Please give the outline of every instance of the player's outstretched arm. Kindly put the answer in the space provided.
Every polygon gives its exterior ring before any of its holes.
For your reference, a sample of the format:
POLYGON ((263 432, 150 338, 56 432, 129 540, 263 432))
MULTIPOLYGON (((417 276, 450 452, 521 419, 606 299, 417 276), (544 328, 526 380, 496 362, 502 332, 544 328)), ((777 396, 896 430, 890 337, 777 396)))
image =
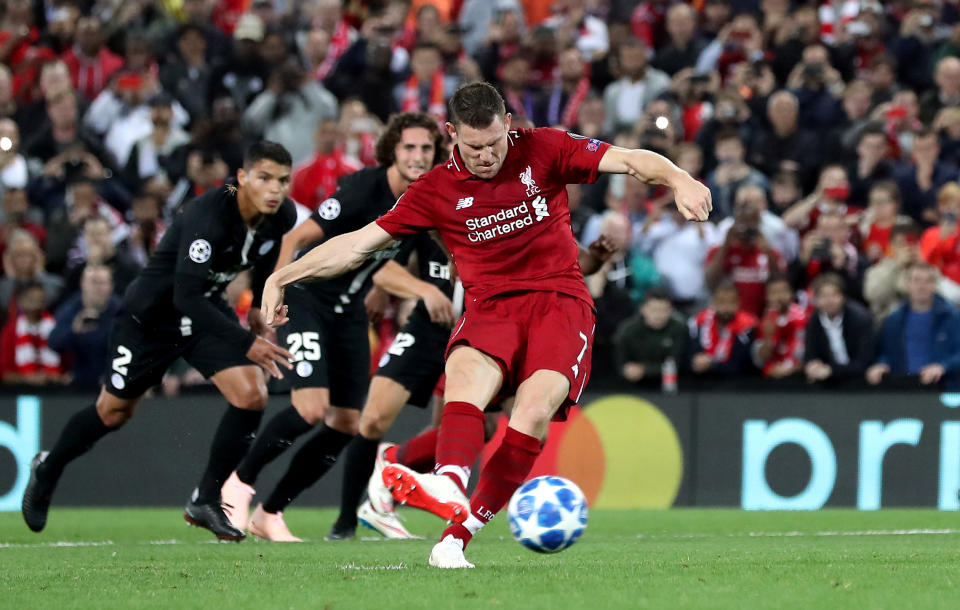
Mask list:
POLYGON ((682 215, 689 220, 706 221, 712 209, 712 200, 710 190, 668 159, 652 151, 611 146, 607 150, 599 163, 598 170, 603 173, 627 174, 645 183, 666 186, 673 189, 677 206, 682 215))
POLYGON ((314 248, 298 260, 283 267, 272 273, 265 283, 263 291, 261 310, 266 323, 273 326, 279 326, 287 322, 286 308, 283 304, 283 293, 286 286, 304 280, 333 278, 354 269, 375 252, 386 248, 393 242, 393 238, 374 221, 356 231, 337 236, 314 248))

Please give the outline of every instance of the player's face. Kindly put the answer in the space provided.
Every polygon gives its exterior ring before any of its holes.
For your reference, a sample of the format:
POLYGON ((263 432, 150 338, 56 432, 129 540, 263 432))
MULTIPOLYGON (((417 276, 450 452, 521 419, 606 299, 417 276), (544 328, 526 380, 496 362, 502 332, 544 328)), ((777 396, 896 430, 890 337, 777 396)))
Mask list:
POLYGON ((507 134, 510 128, 511 116, 508 112, 503 118, 497 116, 485 129, 478 129, 462 124, 455 126, 449 121, 446 125, 451 137, 459 149, 461 156, 468 171, 483 179, 491 179, 497 174, 504 163, 508 148, 507 134))
POLYGON ((434 141, 429 130, 421 127, 413 127, 402 130, 400 141, 396 145, 394 153, 395 159, 394 164, 404 180, 412 182, 431 168, 435 153, 435 146, 434 141))
POLYGON ((291 167, 286 165, 281 165, 272 160, 262 159, 254 164, 248 170, 240 169, 237 176, 241 188, 248 193, 249 199, 254 205, 258 212, 264 214, 275 214, 288 194, 290 186, 291 167))

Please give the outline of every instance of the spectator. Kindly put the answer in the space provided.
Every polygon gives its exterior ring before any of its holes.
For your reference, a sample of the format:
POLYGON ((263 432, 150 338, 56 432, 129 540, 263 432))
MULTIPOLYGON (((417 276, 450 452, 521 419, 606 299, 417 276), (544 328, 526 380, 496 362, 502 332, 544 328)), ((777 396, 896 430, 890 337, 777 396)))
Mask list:
POLYGON ((71 253, 72 263, 67 269, 66 284, 67 292, 72 293, 79 290, 84 269, 90 265, 105 266, 111 269, 114 288, 117 295, 122 296, 130 282, 135 278, 139 269, 126 252, 118 248, 112 239, 111 228, 108 220, 94 215, 84 222, 81 239, 71 253))
POLYGON ((688 332, 685 322, 681 316, 675 312, 671 303, 669 293, 663 289, 654 287, 646 291, 639 313, 621 324, 615 337, 616 361, 619 373, 626 380, 633 383, 641 383, 645 386, 659 385, 661 381, 661 367, 667 358, 673 358, 675 363, 679 364, 685 351, 688 332))
POLYGON ((748 13, 740 13, 722 28, 716 38, 704 48, 697 61, 695 69, 697 73, 706 73, 716 70, 724 80, 729 76, 732 67, 743 62, 754 62, 763 60, 765 56, 763 48, 763 36, 755 16, 748 13))
POLYGON ((721 90, 716 93, 713 104, 713 116, 704 122, 694 138, 695 143, 700 147, 704 154, 704 172, 711 172, 715 167, 717 162, 714 156, 717 134, 732 131, 737 133, 742 141, 747 142, 753 140, 756 129, 750 108, 737 91, 721 90))
POLYGON ((939 19, 939 7, 928 3, 916 3, 901 21, 899 35, 893 42, 891 49, 897 60, 899 66, 897 80, 912 89, 923 90, 930 86, 934 55, 934 46, 937 42, 936 25, 939 19))
POLYGON ((939 159, 940 149, 937 133, 929 129, 923 129, 914 133, 911 163, 904 164, 896 170, 895 178, 901 190, 903 201, 903 211, 920 224, 936 221, 936 192, 945 184, 958 178, 957 168, 939 159))
POLYGON ((98 190, 98 183, 83 175, 71 178, 58 205, 48 215, 48 236, 46 248, 48 266, 52 270, 61 271, 67 266, 70 250, 74 247, 87 219, 99 216, 108 222, 113 243, 119 244, 128 238, 130 230, 121 213, 102 198, 98 190))
POLYGON ((928 124, 933 121, 942 108, 953 106, 960 106, 960 59, 948 55, 937 62, 934 77, 936 88, 927 92, 921 97, 919 118, 924 122, 928 124))
POLYGON ((619 47, 618 54, 620 79, 608 85, 604 92, 605 118, 604 133, 612 134, 621 131, 629 131, 642 116, 647 105, 670 86, 670 77, 661 71, 647 65, 647 48, 643 42, 635 38, 629 38, 619 47))
POLYGON ((828 140, 827 148, 828 158, 833 162, 849 163, 856 155, 856 149, 863 132, 871 126, 873 122, 870 112, 872 105, 871 99, 872 89, 865 81, 860 80, 851 82, 844 88, 842 104, 845 115, 843 122, 833 129, 828 140))
POLYGON ((707 43, 697 35, 697 15, 695 11, 690 5, 683 3, 671 5, 666 14, 665 25, 669 40, 666 45, 657 48, 652 65, 672 77, 682 69, 694 67, 699 56, 705 47, 707 43))
POLYGON ((32 282, 21 287, 16 294, 17 309, 0 332, 0 377, 5 384, 15 384, 44 385, 62 382, 64 378, 59 355, 48 346, 48 338, 55 325, 54 317, 45 308, 45 289, 40 283, 32 282))
POLYGON ((760 230, 760 208, 749 200, 749 192, 745 191, 742 199, 737 202, 734 215, 734 222, 721 245, 714 247, 707 255, 705 273, 707 285, 715 289, 724 279, 733 282, 739 292, 738 304, 742 310, 755 317, 765 312, 765 285, 771 273, 787 271, 782 255, 771 247, 760 230))
POLYGON ((689 362, 693 373, 702 376, 741 376, 748 373, 752 368, 751 353, 757 322, 756 317, 750 313, 741 309, 737 286, 725 279, 714 289, 711 306, 699 313, 690 323, 691 343, 694 354, 689 362))
POLYGON ((768 280, 766 286, 766 295, 768 308, 758 325, 754 346, 755 360, 765 377, 777 379, 792 376, 800 371, 803 364, 805 333, 807 322, 807 311, 795 301, 793 290, 786 275, 782 274, 773 274, 768 280))
POLYGON ((765 176, 745 162, 745 149, 742 139, 736 131, 727 130, 717 134, 714 153, 717 161, 717 168, 707 176, 707 185, 711 188, 714 210, 712 215, 716 221, 730 216, 733 212, 735 195, 742 186, 749 185, 758 186, 765 190, 769 187, 765 176))
POLYGON ((153 96, 148 102, 150 111, 151 131, 137 140, 134 144, 124 171, 125 182, 131 188, 138 190, 144 181, 159 174, 170 178, 183 174, 186 157, 186 146, 190 140, 189 136, 174 120, 173 98, 164 93, 160 93, 153 96))
POLYGON ((874 337, 873 322, 869 312, 860 305, 845 298, 845 282, 839 275, 829 273, 819 276, 812 285, 816 308, 810 317, 806 329, 804 357, 804 372, 809 382, 843 383, 860 377, 866 370, 873 356, 874 337))
POLYGON ((842 276, 851 288, 851 295, 858 296, 861 270, 858 253, 850 238, 851 230, 845 217, 834 211, 828 211, 818 215, 816 228, 804 236, 799 257, 794 267, 795 285, 807 286, 821 273, 833 272, 842 276))
POLYGON ((45 303, 56 303, 61 294, 64 284, 62 279, 45 271, 43 253, 34 237, 25 231, 16 230, 8 236, 3 257, 4 275, 0 280, 0 319, 6 320, 9 314, 15 311, 15 303, 14 294, 23 287, 29 284, 40 284, 45 290, 45 303))
MULTIPOLYGON (((786 263, 792 262, 798 256, 799 239, 796 231, 786 226, 781 218, 769 211, 766 192, 759 186, 747 184, 740 187, 735 194, 735 201, 738 203, 742 201, 757 207, 761 212, 760 225, 760 232, 773 249, 782 255, 786 263)), ((734 223, 734 218, 730 217, 720 222, 717 226, 720 239, 724 239, 734 223)))
POLYGON ((456 90, 458 83, 457 77, 445 75, 440 50, 435 44, 420 43, 413 50, 410 63, 411 73, 404 83, 396 85, 393 92, 395 108, 402 112, 426 112, 442 122, 446 120, 446 103, 456 90))
POLYGON ((9 118, 0 118, 0 198, 7 189, 22 189, 27 186, 28 176, 27 162, 20 152, 20 131, 15 121, 9 118))
POLYGON ((52 91, 46 98, 44 107, 45 115, 42 123, 31 136, 26 139, 23 149, 32 166, 46 170, 43 165, 68 149, 81 149, 86 152, 92 151, 96 154, 101 154, 101 148, 93 136, 84 130, 80 120, 79 105, 76 95, 70 88, 52 91))
POLYGON ((822 169, 816 189, 808 196, 792 206, 784 212, 782 218, 787 225, 799 231, 803 235, 816 227, 818 217, 824 213, 831 213, 858 218, 863 209, 850 200, 851 188, 845 167, 838 165, 828 165, 822 169))
POLYGON ((87 100, 94 100, 108 84, 113 73, 122 67, 123 59, 106 48, 102 28, 102 24, 97 17, 80 17, 76 26, 76 43, 63 54, 62 58, 69 68, 73 87, 87 100))
POLYGON ((935 120, 933 127, 938 133, 940 141, 941 153, 941 159, 955 166, 960 165, 960 106, 951 106, 940 111, 935 120))
POLYGON ((161 217, 162 213, 162 207, 160 202, 155 196, 144 193, 134 198, 131 208, 133 218, 131 235, 129 241, 130 246, 129 251, 132 262, 139 267, 145 266, 149 258, 164 235, 166 227, 161 217))
POLYGON ((874 57, 871 61, 867 78, 873 90, 872 101, 874 105, 889 103, 900 89, 896 76, 898 68, 896 59, 891 55, 885 53, 874 57))
POLYGON ((579 52, 574 48, 568 48, 560 53, 558 63, 558 78, 550 89, 546 90, 540 102, 535 123, 540 126, 571 128, 576 122, 580 106, 587 98, 591 91, 590 82, 586 74, 587 64, 582 60, 579 52))
POLYGON ((503 59, 500 63, 499 78, 506 105, 507 111, 512 113, 514 119, 523 117, 532 120, 535 115, 537 98, 535 90, 530 85, 530 60, 523 54, 518 52, 512 56, 503 59))
POLYGON ((182 203, 202 194, 211 188, 224 184, 230 174, 230 169, 217 150, 204 149, 191 151, 187 157, 186 174, 173 187, 172 192, 166 200, 165 216, 169 217, 182 203))
POLYGON ((160 81, 164 89, 178 101, 194 121, 209 116, 210 84, 214 67, 207 61, 207 42, 204 27, 187 22, 179 28, 176 34, 176 51, 160 70, 160 81))
POLYGON ((345 156, 339 147, 341 137, 338 122, 332 119, 326 119, 317 123, 315 135, 316 153, 312 159, 299 166, 294 170, 290 192, 290 198, 314 211, 322 201, 333 194, 341 177, 359 170, 360 165, 345 156))
POLYGON ((237 108, 242 111, 252 99, 263 91, 269 76, 266 65, 261 61, 260 47, 264 37, 264 26, 261 18, 251 14, 244 14, 239 20, 233 32, 232 52, 227 60, 214 69, 210 79, 211 88, 210 93, 212 100, 227 95, 232 97, 237 108))
MULTIPOLYGON (((960 214, 960 185, 956 182, 948 182, 939 189, 937 197, 937 217, 936 224, 928 228, 923 232, 920 243, 921 253, 923 260, 930 262, 934 251, 941 240, 945 239, 954 233, 957 228, 957 219, 960 214)), ((944 273, 944 269, 940 268, 941 273, 944 273)))
MULTIPOLYGON (((524 12, 522 3, 517 0, 466 0, 460 13, 459 24, 464 30, 463 44, 465 52, 474 56, 488 44, 515 46, 524 30, 524 12)), ((516 54, 516 50, 507 49, 507 53, 502 55, 498 53, 494 56, 502 58, 516 54)))
POLYGON ((784 213, 800 200, 802 192, 798 176, 795 172, 785 171, 779 171, 772 177, 770 185, 770 211, 780 217, 783 217, 784 213))
POLYGON ((586 12, 586 0, 558 0, 551 5, 552 15, 544 21, 543 25, 556 31, 558 39, 562 46, 570 45, 577 49, 585 62, 590 62, 599 57, 606 55, 609 50, 609 35, 606 22, 586 12))
POLYGON ((90 389, 98 386, 110 360, 109 347, 109 334, 121 306, 121 299, 113 293, 112 273, 109 267, 98 265, 87 265, 83 271, 79 293, 71 296, 56 312, 56 323, 49 337, 50 347, 65 355, 71 363, 70 372, 73 386, 82 389, 90 389))
POLYGON ((769 175, 785 170, 798 173, 803 184, 811 184, 815 170, 823 164, 822 144, 815 133, 799 126, 805 124, 798 120, 799 106, 796 96, 788 91, 779 91, 771 95, 767 103, 766 114, 772 129, 758 131, 751 144, 750 159, 754 165, 769 175))
POLYGON ((814 129, 825 130, 834 127, 842 121, 843 115, 839 100, 843 91, 842 75, 830 64, 828 50, 821 44, 807 46, 804 50, 802 62, 795 67, 788 78, 787 85, 796 96, 799 104, 799 119, 802 124, 814 129))
POLYGON ((875 182, 892 178, 894 173, 894 163, 888 159, 890 149, 887 135, 879 124, 875 123, 868 126, 860 132, 859 139, 856 146, 856 160, 854 164, 847 164, 847 172, 850 179, 850 201, 857 202, 864 202, 868 200, 870 188, 875 182))
POLYGON ((0 260, 12 234, 20 229, 32 235, 40 247, 44 246, 47 233, 45 227, 32 221, 37 220, 42 222, 42 218, 28 218, 32 216, 39 216, 39 214, 31 214, 28 198, 25 189, 11 189, 2 194, 2 220, 0 220, 0 260))
POLYGON ((704 276, 704 266, 708 253, 718 241, 717 230, 711 222, 698 223, 685 220, 673 207, 664 203, 653 208, 640 227, 636 237, 636 243, 640 251, 653 258, 662 282, 681 309, 697 311, 707 300, 709 295, 704 276))
POLYGON ((904 378, 918 379, 922 386, 937 386, 943 380, 942 388, 956 389, 958 372, 960 368, 960 315, 955 308, 935 294, 938 276, 937 269, 926 263, 916 263, 907 270, 907 300, 884 320, 879 342, 878 359, 866 372, 866 380, 872 385, 878 385, 886 376, 891 376, 894 382, 905 382, 904 378))
POLYGON ((14 95, 13 82, 13 78, 9 68, 4 64, 0 62, 0 118, 9 118, 14 120, 21 128, 28 125, 27 118, 28 111, 26 107, 18 103, 14 95))
MULTIPOLYGON (((863 237, 860 247, 860 251, 864 256, 866 264, 871 264, 879 260, 888 254, 890 250, 891 233, 896 223, 905 221, 911 222, 909 218, 899 215, 900 203, 900 194, 896 183, 890 180, 874 182, 869 193, 869 205, 863 217, 860 227, 860 233, 863 237)), ((916 235, 912 240, 916 243, 916 235)))

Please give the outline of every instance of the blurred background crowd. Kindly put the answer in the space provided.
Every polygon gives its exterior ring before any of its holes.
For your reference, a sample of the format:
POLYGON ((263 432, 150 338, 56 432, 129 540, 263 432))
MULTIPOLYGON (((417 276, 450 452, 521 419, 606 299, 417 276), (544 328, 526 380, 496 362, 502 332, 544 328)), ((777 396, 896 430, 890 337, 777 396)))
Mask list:
MULTIPOLYGON (((556 126, 622 146, 658 150, 709 186, 715 209, 709 223, 687 223, 677 214, 669 191, 617 175, 569 189, 573 232, 584 246, 605 233, 622 248, 588 283, 598 306, 593 383, 673 388, 673 380, 761 387, 765 384, 952 388, 960 379, 960 168, 960 7, 957 0, 828 1, 727 0, 6 0, 0 7, 0 256, 0 376, 5 384, 96 386, 108 360, 107 337, 123 291, 156 246, 178 205, 233 176, 247 144, 263 137, 290 149, 296 166, 291 194, 303 218, 335 190, 339 177, 374 163, 374 143, 391 112, 421 110, 445 120, 446 102, 458 85, 483 78, 499 86, 517 127, 556 126)), ((167 393, 199 380, 196 373, 180 367, 168 374, 167 393)), ((240 281, 228 293, 239 312, 249 307, 250 293, 240 281)))

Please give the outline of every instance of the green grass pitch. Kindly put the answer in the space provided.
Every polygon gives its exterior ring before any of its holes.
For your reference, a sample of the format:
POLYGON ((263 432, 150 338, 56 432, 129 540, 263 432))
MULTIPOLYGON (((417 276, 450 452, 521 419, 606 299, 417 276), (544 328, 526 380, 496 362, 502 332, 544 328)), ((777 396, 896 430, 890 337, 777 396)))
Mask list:
POLYGON ((206 531, 186 527, 177 509, 67 509, 54 506, 47 530, 39 536, 28 531, 17 513, 0 513, 0 607, 13 609, 66 608, 423 608, 568 608, 609 610, 615 608, 845 608, 895 609, 956 608, 960 605, 960 520, 956 514, 927 511, 890 510, 878 512, 752 513, 731 510, 593 511, 585 535, 571 548, 557 555, 537 555, 510 539, 502 514, 469 546, 467 557, 477 565, 476 570, 442 571, 428 568, 425 560, 442 524, 431 516, 407 510, 411 530, 428 536, 427 540, 405 541, 363 540, 333 543, 321 540, 335 516, 332 510, 292 509, 286 517, 293 532, 309 539, 304 544, 271 544, 250 539, 243 543, 216 543, 206 531))

